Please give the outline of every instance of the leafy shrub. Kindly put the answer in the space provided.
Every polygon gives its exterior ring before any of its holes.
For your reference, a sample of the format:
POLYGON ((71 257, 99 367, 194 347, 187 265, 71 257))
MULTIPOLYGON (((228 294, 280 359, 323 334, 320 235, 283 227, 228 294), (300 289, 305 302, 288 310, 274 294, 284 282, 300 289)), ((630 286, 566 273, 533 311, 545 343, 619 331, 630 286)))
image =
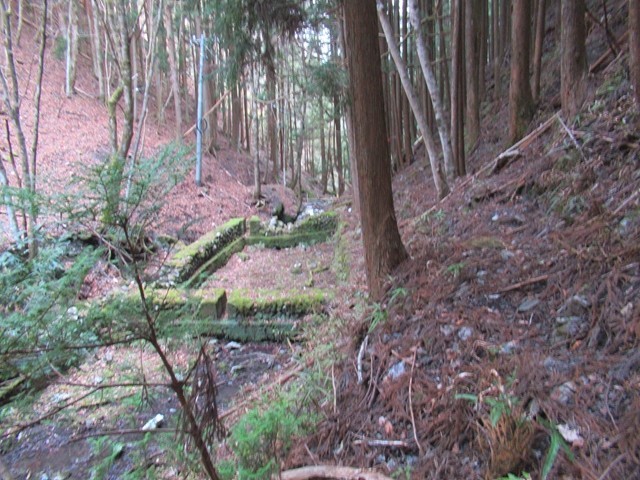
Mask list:
MULTIPOLYGON (((240 480, 257 480, 268 479, 279 470, 279 463, 290 449, 296 436, 304 435, 314 423, 314 416, 297 407, 293 395, 280 394, 278 398, 269 404, 267 408, 254 408, 244 415, 232 430, 231 439, 231 445, 237 459, 237 475, 240 480)), ((231 471, 230 465, 226 465, 225 471, 231 471)))
POLYGON ((8 250, 0 254, 0 315, 4 316, 0 330, 0 380, 22 375, 34 381, 51 373, 53 368, 65 368, 75 363, 83 355, 83 349, 76 347, 96 342, 94 329, 79 317, 76 305, 79 290, 87 273, 103 252, 99 249, 86 249, 74 257, 68 256, 69 246, 67 242, 54 241, 42 245, 38 256, 34 259, 27 259, 14 251, 8 250))

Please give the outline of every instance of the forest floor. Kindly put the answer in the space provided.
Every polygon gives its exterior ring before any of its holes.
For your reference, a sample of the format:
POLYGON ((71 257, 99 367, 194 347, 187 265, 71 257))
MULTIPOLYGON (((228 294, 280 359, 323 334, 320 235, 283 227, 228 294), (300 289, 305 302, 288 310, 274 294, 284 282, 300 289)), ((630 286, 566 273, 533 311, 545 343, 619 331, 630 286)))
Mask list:
MULTIPOLYGON (((234 344, 219 338, 205 342, 217 364, 220 413, 230 425, 261 395, 257 385, 272 386, 300 375, 305 351, 330 346, 333 368, 323 373, 332 379, 332 397, 312 434, 298 440, 281 464, 282 468, 324 464, 370 467, 397 478, 491 478, 528 472, 537 477, 548 466, 550 478, 577 479, 640 478, 640 356, 637 349, 640 330, 640 118, 633 104, 622 58, 593 78, 590 98, 575 124, 565 125, 552 107, 557 85, 546 87, 543 104, 531 126, 547 126, 502 163, 497 156, 506 149, 506 104, 502 101, 486 103, 491 119, 483 126, 482 137, 468 161, 470 174, 456 181, 449 197, 437 203, 424 153, 419 151, 413 164, 403 167, 394 177, 395 206, 403 240, 410 257, 393 275, 386 298, 378 304, 367 303, 360 233, 348 196, 334 204, 345 226, 339 236, 324 245, 275 251, 253 249, 235 257, 211 279, 218 286, 285 289, 302 282, 293 265, 333 265, 340 242, 349 265, 342 280, 334 265, 315 280, 336 293, 327 309, 332 325, 299 343, 234 344)), ((181 478, 180 461, 186 461, 169 431, 178 425, 179 408, 169 390, 121 387, 78 403, 59 416, 37 422, 0 443, 0 459, 15 478, 120 478, 151 469, 161 478, 181 478), (139 428, 160 412, 166 422, 145 440, 139 428)), ((62 67, 47 69, 40 155, 43 188, 52 192, 63 188, 79 166, 103 160, 107 141, 106 114, 98 101, 82 94, 67 100, 61 93, 62 67)), ((176 235, 185 224, 193 225, 184 238, 188 242, 233 217, 267 213, 255 209, 251 196, 252 165, 248 156, 228 150, 223 137, 216 156, 205 159, 205 188, 197 188, 189 179, 178 186, 168 199, 156 232, 176 235)), ((0 421, 0 432, 39 418, 98 385, 119 382, 142 375, 149 384, 165 380, 157 360, 147 347, 103 347, 47 387, 29 409, 5 410, 0 421)), ((113 265, 102 261, 88 276, 88 297, 97 298, 128 283, 113 265)), ((180 369, 197 355, 197 342, 166 342, 173 361, 180 369)), ((170 111, 164 125, 149 121, 146 148, 149 152, 170 140, 170 111)), ((291 191, 268 185, 266 195, 296 205, 291 191)), ((91 92, 91 78, 80 77, 82 91, 91 92)), ((25 58, 23 76, 28 74, 29 61, 25 58)))

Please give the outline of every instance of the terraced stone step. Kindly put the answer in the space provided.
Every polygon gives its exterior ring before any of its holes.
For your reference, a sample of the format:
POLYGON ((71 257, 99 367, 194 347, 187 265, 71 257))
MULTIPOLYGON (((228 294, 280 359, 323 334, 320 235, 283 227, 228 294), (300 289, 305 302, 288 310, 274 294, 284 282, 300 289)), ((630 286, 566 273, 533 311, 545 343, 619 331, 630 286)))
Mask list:
MULTIPOLYGON (((228 293, 222 288, 205 288, 192 290, 174 289, 147 289, 146 294, 148 307, 161 331, 168 332, 188 322, 192 325, 191 330, 193 334, 218 336, 239 341, 280 341, 294 338, 299 332, 300 319, 310 314, 322 314, 326 303, 332 295, 319 289, 311 289, 286 293, 266 290, 260 291, 239 290, 228 293)), ((87 315, 91 315, 94 319, 114 320, 134 330, 137 324, 144 322, 142 303, 136 290, 114 295, 99 303, 92 304, 87 315)))

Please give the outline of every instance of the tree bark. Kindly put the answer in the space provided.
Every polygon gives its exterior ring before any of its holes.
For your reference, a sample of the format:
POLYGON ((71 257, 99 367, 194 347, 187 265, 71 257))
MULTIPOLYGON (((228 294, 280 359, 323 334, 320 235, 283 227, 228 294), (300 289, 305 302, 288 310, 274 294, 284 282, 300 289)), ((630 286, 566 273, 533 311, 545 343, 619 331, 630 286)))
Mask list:
POLYGON ((546 0, 538 0, 538 6, 536 18, 535 41, 533 59, 532 98, 534 103, 538 103, 540 92, 540 85, 542 62, 543 47, 545 32, 546 4, 546 0))
POLYGON ((562 110, 565 118, 571 118, 575 116, 585 100, 586 94, 586 77, 588 67, 586 53, 584 15, 585 17, 585 5, 584 0, 562 0, 561 9, 562 26, 561 37, 561 96, 562 110))
POLYGON ((65 93, 67 97, 71 97, 75 92, 75 87, 77 67, 78 45, 78 23, 79 19, 78 8, 76 0, 68 0, 68 19, 66 39, 67 43, 66 48, 66 59, 65 82, 65 93))
POLYGON ((441 163, 439 159, 436 145, 427 122, 427 119, 408 76, 406 64, 400 55, 398 47, 393 36, 393 31, 380 1, 378 1, 378 14, 390 52, 399 74, 401 81, 415 117, 417 121, 420 132, 426 145, 435 186, 437 191, 438 198, 442 200, 449 192, 449 188, 447 182, 441 163))
POLYGON ((167 34, 167 51, 168 55, 173 98, 176 122, 176 140, 180 143, 182 140, 183 127, 182 112, 182 108, 180 96, 180 88, 178 72, 178 68, 173 27, 173 17, 171 7, 168 3, 166 7, 165 19, 167 34))
POLYGON ((511 71, 509 97, 509 136, 512 144, 521 138, 526 130, 533 113, 533 104, 531 93, 529 74, 531 21, 531 0, 513 0, 511 47, 511 71))
POLYGON ((636 0, 629 0, 629 46, 630 50, 629 57, 629 62, 632 86, 633 86, 635 97, 638 108, 640 108, 640 3, 636 0))
POLYGON ((478 72, 479 55, 478 34, 480 18, 479 2, 477 1, 465 1, 466 8, 465 15, 465 49, 466 71, 465 75, 466 81, 466 115, 467 135, 467 144, 472 147, 479 138, 480 132, 479 106, 480 104, 479 95, 478 72))
POLYGON ((105 83, 103 70, 104 60, 102 47, 99 14, 96 4, 96 0, 90 0, 90 6, 91 14, 87 21, 92 25, 92 32, 91 36, 93 49, 93 56, 94 74, 98 83, 98 95, 101 100, 105 101, 105 83))
POLYGON ((394 208, 391 184, 391 173, 383 101, 380 53, 377 37, 378 31, 376 8, 374 2, 362 2, 358 0, 344 0, 343 7, 348 68, 350 76, 349 90, 352 102, 352 123, 359 189, 358 193, 367 278, 371 299, 380 300, 383 296, 385 279, 407 256, 398 228, 394 208))
POLYGON ((454 0, 452 4, 452 54, 451 97, 451 137, 456 176, 461 176, 466 174, 466 169, 464 135, 464 80, 465 72, 464 49, 464 0, 454 0))
POLYGON ((499 0, 492 0, 492 35, 493 57, 493 67, 494 89, 494 100, 500 98, 501 90, 501 82, 500 75, 502 55, 502 50, 500 26, 500 4, 499 0))
POLYGON ((434 112, 444 157, 444 166, 448 177, 452 178, 454 171, 454 165, 450 134, 449 128, 447 124, 437 85, 436 80, 431 64, 431 60, 427 48, 426 39, 421 27, 421 21, 418 8, 417 0, 409 0, 409 14, 412 26, 416 32, 417 38, 417 47, 418 55, 422 70, 429 92, 434 112))

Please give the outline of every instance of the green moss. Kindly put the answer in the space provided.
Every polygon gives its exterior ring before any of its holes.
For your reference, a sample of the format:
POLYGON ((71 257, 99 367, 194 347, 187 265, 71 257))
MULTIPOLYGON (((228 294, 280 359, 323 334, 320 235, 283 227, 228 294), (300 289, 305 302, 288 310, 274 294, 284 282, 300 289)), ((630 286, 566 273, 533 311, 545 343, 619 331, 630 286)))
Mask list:
POLYGON ((188 280, 185 285, 188 288, 194 288, 199 286, 207 280, 210 275, 225 265, 233 255, 240 252, 244 249, 246 242, 244 237, 240 237, 230 243, 217 253, 205 263, 196 270, 188 280))
POLYGON ((246 240, 248 245, 262 245, 267 248, 276 249, 292 248, 302 244, 311 245, 327 241, 333 234, 333 232, 328 232, 320 231, 318 232, 283 234, 267 236, 266 235, 250 236, 246 240))
POLYGON ((252 322, 231 320, 212 321, 207 327, 207 333, 214 336, 224 337, 233 340, 243 342, 281 341, 288 338, 293 338, 296 332, 294 324, 289 322, 263 321, 256 321, 252 322))
POLYGON ((211 289, 200 290, 197 294, 201 299, 195 315, 197 319, 211 319, 218 320, 222 318, 226 309, 227 300, 226 291, 221 288, 215 288, 211 289))
POLYGON ((337 212, 323 212, 323 213, 307 218, 290 230, 279 232, 265 231, 262 227, 256 232, 250 224, 250 234, 247 240, 247 244, 252 245, 263 245, 267 248, 274 248, 278 249, 287 248, 291 248, 301 244, 305 244, 310 245, 327 241, 336 232, 339 218, 337 212))
POLYGON ((230 221, 205 235, 193 243, 177 251, 174 255, 167 263, 167 269, 173 272, 172 276, 179 282, 183 282, 193 277, 196 271, 230 244, 240 237, 245 233, 245 218, 237 218, 230 221))
POLYGON ((337 212, 333 211, 324 212, 317 215, 311 216, 303 220, 294 230, 297 233, 302 233, 323 231, 330 232, 332 235, 337 230, 339 219, 337 212))
POLYGON ((334 256, 332 264, 332 268, 335 273, 338 280, 342 283, 347 282, 349 278, 350 266, 349 255, 345 238, 344 239, 343 233, 347 226, 344 222, 340 227, 338 232, 336 235, 336 245, 334 251, 334 256))
POLYGON ((316 289, 309 289, 304 291, 291 291, 287 292, 275 291, 254 291, 250 293, 246 290, 237 290, 229 294, 227 309, 230 318, 247 317, 255 317, 268 318, 275 317, 294 318, 321 311, 328 295, 323 291, 316 289))
POLYGON ((263 233, 263 229, 262 224, 260 218, 256 216, 252 216, 249 220, 249 234, 252 235, 257 235, 263 233))

